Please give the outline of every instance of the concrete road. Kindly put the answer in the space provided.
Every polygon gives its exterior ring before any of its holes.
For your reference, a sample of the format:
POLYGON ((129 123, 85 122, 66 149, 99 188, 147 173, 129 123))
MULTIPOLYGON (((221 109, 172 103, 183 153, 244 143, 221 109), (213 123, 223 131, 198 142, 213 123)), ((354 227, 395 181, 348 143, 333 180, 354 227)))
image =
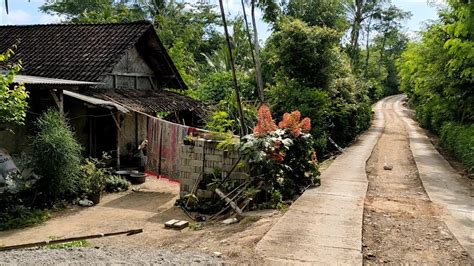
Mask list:
POLYGON ((383 131, 385 124, 382 110, 389 102, 390 108, 395 107, 395 114, 405 122, 410 140, 410 147, 421 179, 428 195, 433 202, 446 211, 442 218, 454 235, 469 254, 473 258, 473 236, 474 232, 473 215, 472 184, 459 176, 436 150, 416 122, 409 118, 401 103, 405 96, 397 95, 380 100, 374 107, 375 115, 372 127, 365 133, 324 171, 321 177, 322 183, 321 187, 306 191, 289 209, 286 213, 258 243, 256 252, 262 257, 267 264, 286 264, 359 265, 363 264, 362 251, 362 230, 364 203, 367 187, 366 163, 383 131))

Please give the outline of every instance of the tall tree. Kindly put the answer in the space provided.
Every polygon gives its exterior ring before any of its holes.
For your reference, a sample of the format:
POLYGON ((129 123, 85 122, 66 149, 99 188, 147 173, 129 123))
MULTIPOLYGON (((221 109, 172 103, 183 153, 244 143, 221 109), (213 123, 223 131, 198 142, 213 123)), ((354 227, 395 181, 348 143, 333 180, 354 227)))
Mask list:
POLYGON ((339 0, 290 0, 283 5, 283 11, 285 15, 300 19, 311 26, 323 26, 338 30, 339 31, 346 31, 348 27, 347 19, 344 13, 344 6, 343 1, 339 0))
POLYGON ((255 14, 255 1, 257 0, 251 0, 251 14, 253 27, 254 39, 254 44, 255 58, 256 68, 257 84, 259 93, 259 97, 261 102, 264 102, 264 95, 263 82, 261 68, 260 53, 260 49, 258 36, 257 25, 255 14))
POLYGON ((232 53, 232 47, 228 31, 227 24, 224 7, 223 4, 222 0, 219 0, 219 4, 221 13, 225 35, 226 41, 228 48, 229 53, 229 58, 231 66, 233 79, 233 83, 236 97, 236 102, 238 106, 238 110, 239 114, 241 128, 240 133, 241 137, 247 134, 247 129, 245 125, 245 123, 243 111, 241 101, 240 94, 235 67, 234 61, 232 53))
MULTIPOLYGON (((382 41, 379 52, 380 56, 380 60, 383 61, 384 59, 386 42, 390 35, 396 35, 400 30, 402 25, 401 22, 411 16, 410 12, 403 11, 403 10, 393 5, 388 6, 390 7, 384 9, 380 12, 379 23, 375 25, 375 29, 379 31, 382 37, 382 41)), ((379 64, 379 69, 380 71, 381 64, 379 64)))
POLYGON ((376 8, 383 0, 348 0, 345 5, 348 16, 351 23, 350 40, 348 50, 352 68, 355 69, 358 67, 360 54, 359 43, 360 32, 362 28, 362 23, 368 18, 372 15, 372 13, 376 8))

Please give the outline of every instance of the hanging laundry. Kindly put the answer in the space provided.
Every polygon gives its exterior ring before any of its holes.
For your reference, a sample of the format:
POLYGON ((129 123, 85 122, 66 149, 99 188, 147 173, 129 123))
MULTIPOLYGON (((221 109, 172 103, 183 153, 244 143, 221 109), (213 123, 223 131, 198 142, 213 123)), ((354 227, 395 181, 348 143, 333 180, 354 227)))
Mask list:
POLYGON ((180 148, 189 131, 190 127, 174 123, 157 118, 150 117, 148 124, 148 146, 147 167, 147 171, 160 175, 165 175, 174 178, 178 178, 178 166, 180 162, 180 148))

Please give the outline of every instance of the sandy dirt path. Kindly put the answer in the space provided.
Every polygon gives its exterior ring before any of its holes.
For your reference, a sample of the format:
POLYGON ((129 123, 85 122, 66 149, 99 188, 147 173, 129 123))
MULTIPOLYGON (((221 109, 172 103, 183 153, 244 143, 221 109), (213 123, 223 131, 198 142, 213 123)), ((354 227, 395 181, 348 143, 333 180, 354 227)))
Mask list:
POLYGON ((363 243, 364 263, 369 265, 384 263, 404 263, 415 264, 424 263, 470 265, 472 261, 468 254, 448 228, 441 218, 442 210, 430 200, 419 177, 418 170, 411 151, 408 133, 404 122, 394 108, 401 96, 393 96, 383 103, 382 109, 385 120, 385 128, 366 166, 369 184, 365 202, 363 230, 363 243), (392 171, 383 168, 392 167, 392 171))
POLYGON ((249 217, 236 224, 225 225, 220 222, 208 222, 201 231, 188 228, 181 230, 170 230, 164 228, 164 222, 173 219, 190 220, 179 208, 174 205, 179 193, 179 185, 163 179, 158 179, 149 177, 138 192, 129 191, 105 195, 99 205, 87 208, 72 206, 58 213, 54 213, 52 218, 40 225, 27 228, 0 232, 0 245, 13 245, 47 240, 53 238, 62 238, 120 231, 131 229, 142 228, 144 233, 128 236, 116 236, 89 240, 90 247, 79 250, 74 249, 55 251, 44 249, 33 249, 8 252, 0 252, 0 266, 4 263, 15 263, 27 264, 46 263, 46 264, 63 262, 83 264, 112 262, 134 264, 162 263, 174 265, 187 264, 213 264, 220 261, 225 261, 235 263, 249 263, 254 261, 255 255, 255 245, 271 227, 281 214, 277 212, 271 212, 263 217, 249 217))

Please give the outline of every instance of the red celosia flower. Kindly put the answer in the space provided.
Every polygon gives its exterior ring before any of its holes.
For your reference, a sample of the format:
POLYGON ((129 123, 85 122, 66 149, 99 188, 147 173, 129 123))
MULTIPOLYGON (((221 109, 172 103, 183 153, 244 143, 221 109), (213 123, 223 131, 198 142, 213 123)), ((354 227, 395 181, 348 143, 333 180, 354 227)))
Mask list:
POLYGON ((311 129, 311 122, 309 118, 307 117, 300 121, 301 117, 301 113, 299 111, 295 111, 290 114, 288 113, 284 113, 283 120, 279 123, 279 127, 282 129, 289 129, 291 132, 293 136, 298 137, 300 136, 302 132, 308 133, 311 129))
POLYGON ((273 120, 270 110, 268 106, 264 104, 262 104, 259 109, 258 114, 258 119, 257 124, 253 131, 253 134, 257 137, 265 136, 267 134, 276 130, 278 128, 273 120))
POLYGON ((300 124, 301 129, 305 132, 309 132, 311 129, 311 122, 310 118, 307 117, 303 119, 300 124))
POLYGON ((274 160, 275 160, 279 162, 282 162, 284 159, 284 155, 276 152, 275 152, 270 155, 274 160))

